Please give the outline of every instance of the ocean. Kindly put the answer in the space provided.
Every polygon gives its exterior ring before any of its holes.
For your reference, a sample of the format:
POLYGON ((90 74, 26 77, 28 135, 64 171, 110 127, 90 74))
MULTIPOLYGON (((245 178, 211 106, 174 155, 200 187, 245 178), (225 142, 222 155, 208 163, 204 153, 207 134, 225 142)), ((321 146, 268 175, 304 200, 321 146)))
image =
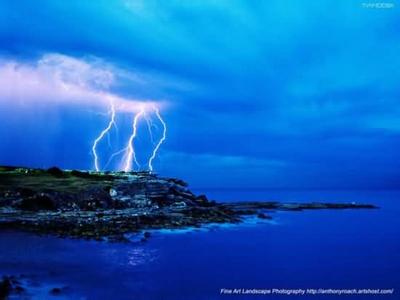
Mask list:
POLYGON ((285 202, 351 202, 375 204, 381 208, 374 210, 316 210, 297 212, 273 212, 271 221, 251 218, 241 225, 213 225, 200 229, 154 231, 148 242, 112 243, 58 238, 50 236, 39 236, 28 233, 9 231, 0 233, 0 274, 12 274, 20 276, 23 285, 28 287, 25 296, 30 299, 235 299, 400 299, 400 191, 354 191, 304 190, 300 191, 266 190, 204 190, 195 191, 203 192, 211 199, 222 201, 238 201, 273 200, 285 202), (61 295, 52 295, 49 291, 53 288, 61 288, 61 295))

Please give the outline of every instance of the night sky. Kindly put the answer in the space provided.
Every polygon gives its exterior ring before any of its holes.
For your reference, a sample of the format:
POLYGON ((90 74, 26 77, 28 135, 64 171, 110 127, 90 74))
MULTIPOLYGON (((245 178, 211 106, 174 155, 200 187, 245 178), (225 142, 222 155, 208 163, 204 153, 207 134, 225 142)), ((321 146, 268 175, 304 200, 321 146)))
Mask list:
MULTIPOLYGON (((156 103, 168 126, 167 138, 154 162, 155 171, 163 175, 180 177, 188 181, 192 187, 247 188, 400 188, 400 4, 395 1, 392 8, 367 7, 364 1, 339 0, 329 1, 246 1, 232 0, 150 1, 117 0, 83 1, 12 1, 0 0, 0 165, 15 165, 47 168, 56 165, 64 168, 93 169, 92 142, 109 121, 107 97, 115 97, 127 105, 116 114, 118 129, 113 129, 98 147, 103 168, 112 153, 124 147, 131 131, 133 114, 142 103, 156 103)), ((135 147, 138 159, 145 169, 151 150, 150 135, 143 121, 139 127, 135 147)), ((161 137, 161 125, 152 114, 155 141, 161 137)), ((107 168, 119 169, 118 156, 107 168)))

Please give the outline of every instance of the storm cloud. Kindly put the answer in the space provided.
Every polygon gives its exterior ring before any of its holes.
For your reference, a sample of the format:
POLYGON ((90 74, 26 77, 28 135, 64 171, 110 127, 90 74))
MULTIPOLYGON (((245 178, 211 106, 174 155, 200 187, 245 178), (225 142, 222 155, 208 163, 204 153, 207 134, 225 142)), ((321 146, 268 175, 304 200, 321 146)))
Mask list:
MULTIPOLYGON (((29 90, 26 82, 7 76, 5 72, 17 69, 43 71, 38 63, 46 58, 61 58, 85 68, 74 67, 84 78, 84 92, 102 91, 124 100, 152 99, 166 104, 162 111, 168 125, 168 137, 155 164, 156 170, 162 174, 183 177, 197 187, 335 188, 399 188, 400 110, 399 99, 400 58, 399 6, 388 9, 367 8, 359 1, 160 1, 122 1, 13 1, 4 1, 0 3, 1 83, 0 91, 8 90, 9 94, 1 93, 0 163, 45 167, 57 164, 69 168, 91 168, 90 143, 106 121, 107 107, 81 109, 64 103, 54 106, 41 105, 20 107, 10 100, 18 93, 27 99, 35 93, 29 90)), ((66 81, 83 88, 76 73, 67 73, 66 81)), ((130 123, 130 116, 124 116, 125 122, 130 123)), ((89 99, 85 93, 78 98, 89 99)), ((66 96, 55 93, 56 98, 66 96)), ((121 136, 128 134, 121 130, 121 136)))

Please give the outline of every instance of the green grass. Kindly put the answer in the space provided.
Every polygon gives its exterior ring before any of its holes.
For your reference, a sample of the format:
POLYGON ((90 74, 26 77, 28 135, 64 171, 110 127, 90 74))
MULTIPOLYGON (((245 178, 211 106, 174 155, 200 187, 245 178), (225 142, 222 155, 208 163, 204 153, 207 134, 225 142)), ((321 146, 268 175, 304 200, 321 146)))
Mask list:
POLYGON ((102 174, 92 174, 79 172, 63 171, 62 176, 56 176, 49 174, 46 170, 36 169, 17 168, 0 166, 0 189, 18 189, 25 188, 37 191, 42 191, 49 190, 61 192, 70 192, 74 193, 98 186, 106 186, 111 185, 114 179, 119 177, 102 174))

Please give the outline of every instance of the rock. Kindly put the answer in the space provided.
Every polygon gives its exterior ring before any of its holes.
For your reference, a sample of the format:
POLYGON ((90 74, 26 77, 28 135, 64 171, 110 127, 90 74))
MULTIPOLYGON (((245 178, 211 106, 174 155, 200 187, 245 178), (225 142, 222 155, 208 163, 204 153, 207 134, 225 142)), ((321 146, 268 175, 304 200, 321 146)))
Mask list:
POLYGON ((22 210, 34 211, 45 210, 52 210, 56 209, 56 205, 52 198, 49 195, 42 193, 35 195, 31 197, 25 198, 18 204, 18 208, 22 210))
POLYGON ((23 286, 18 285, 16 287, 15 285, 14 291, 19 294, 20 294, 25 292, 25 288, 21 287, 23 286))
POLYGON ((176 183, 174 184, 181 186, 186 187, 189 185, 186 182, 180 179, 175 178, 171 178, 170 177, 169 182, 176 183))
POLYGON ((75 237, 116 242, 126 242, 125 233, 144 232, 141 240, 146 241, 151 234, 147 230, 166 228, 178 228, 190 226, 198 227, 208 223, 239 223, 245 215, 254 215, 261 219, 271 219, 264 211, 284 210, 297 211, 308 209, 343 209, 376 208, 372 205, 338 203, 290 203, 268 202, 242 202, 220 203, 209 201, 205 195, 196 196, 187 188, 187 184, 177 179, 163 178, 144 172, 131 172, 127 174, 119 172, 102 173, 98 172, 64 171, 52 168, 46 171, 38 169, 21 169, 10 171, 0 168, 0 175, 3 180, 0 186, 0 228, 29 230, 41 234, 54 234, 61 237, 75 237), (61 172, 66 180, 52 179, 49 174, 54 177, 61 176, 61 172))
POLYGON ((12 290, 12 283, 10 277, 6 276, 4 276, 0 282, 0 299, 7 299, 12 290))
POLYGON ((36 193, 32 189, 28 188, 21 188, 19 191, 20 195, 23 197, 31 197, 35 195, 36 193))
POLYGON ((84 191, 79 194, 79 200, 78 204, 80 208, 89 210, 104 209, 110 208, 114 202, 109 193, 102 188, 100 187, 94 187, 88 189, 84 191))
POLYGON ((129 242, 129 238, 128 240, 123 234, 115 234, 117 235, 112 235, 108 237, 108 241, 110 242, 114 242, 125 243, 129 242))
POLYGON ((257 217, 261 219, 271 219, 273 218, 263 213, 258 213, 257 217))
POLYGON ((62 289, 60 288, 59 288, 55 287, 57 288, 52 288, 49 293, 52 295, 57 296, 61 294, 62 293, 62 289))
POLYGON ((69 173, 73 176, 83 178, 89 178, 94 177, 88 172, 84 172, 76 170, 73 170, 69 173))
POLYGON ((112 197, 113 198, 117 196, 118 194, 116 190, 112 188, 111 188, 109 192, 111 198, 112 197))
POLYGON ((253 209, 248 209, 244 208, 246 209, 240 209, 236 211, 238 213, 236 214, 243 215, 253 215, 257 214, 257 210, 253 209))
POLYGON ((206 196, 204 195, 200 195, 196 197, 195 200, 198 203, 203 206, 209 205, 208 204, 208 200, 206 196))
POLYGON ((208 200, 206 196, 202 194, 202 195, 197 196, 196 199, 198 201, 205 202, 209 201, 208 200))
POLYGON ((151 233, 146 231, 146 232, 143 233, 143 237, 139 240, 142 242, 146 242, 151 236, 151 233))
POLYGON ((172 204, 174 207, 181 208, 185 208, 187 205, 185 202, 181 201, 179 202, 175 202, 172 204))
POLYGON ((47 168, 47 173, 55 177, 64 177, 64 172, 60 169, 57 167, 52 167, 48 169, 47 168))

